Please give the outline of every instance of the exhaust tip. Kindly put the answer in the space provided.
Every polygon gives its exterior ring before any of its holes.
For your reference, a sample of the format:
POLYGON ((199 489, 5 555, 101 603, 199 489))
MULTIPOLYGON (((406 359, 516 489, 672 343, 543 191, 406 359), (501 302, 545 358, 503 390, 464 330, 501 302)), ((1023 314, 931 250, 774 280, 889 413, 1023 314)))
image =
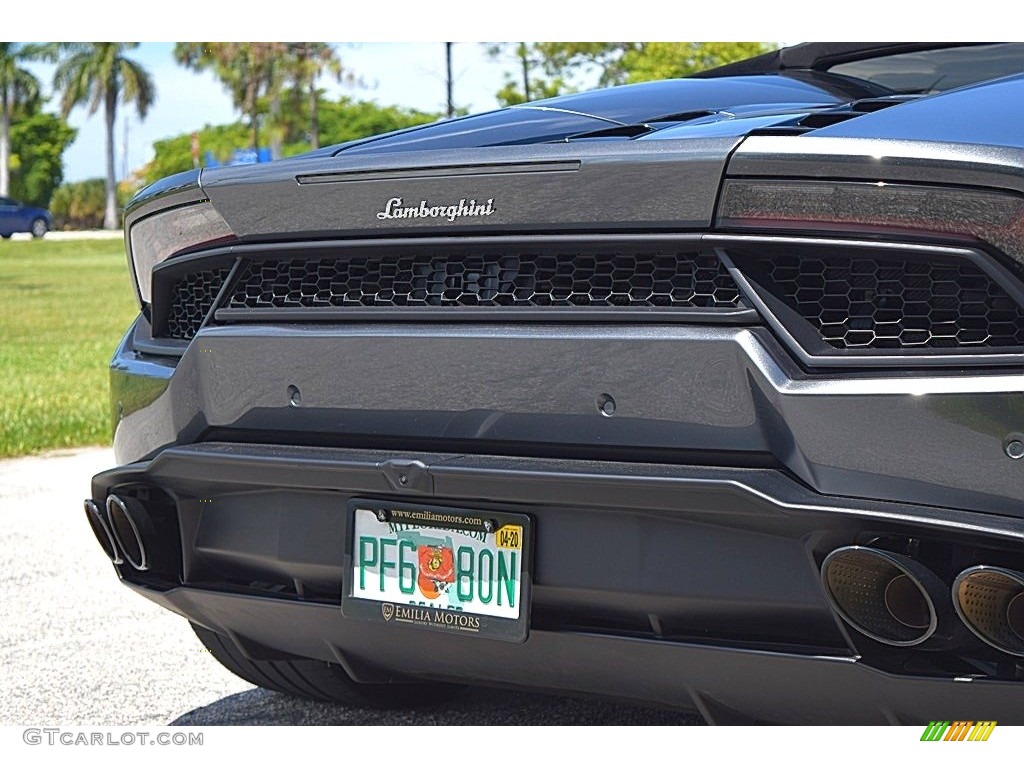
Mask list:
POLYGON ((958 615, 967 627, 983 641, 1001 651, 1016 656, 1024 656, 1024 574, 992 566, 975 566, 962 571, 954 581, 952 592, 954 605, 958 615))
POLYGON ((114 538, 125 558, 132 567, 139 571, 147 571, 150 564, 142 532, 151 527, 144 508, 138 500, 130 497, 124 498, 111 494, 106 499, 107 519, 114 538))
POLYGON ((934 634, 938 625, 938 616, 932 595, 938 586, 944 591, 945 587, 930 570, 910 559, 893 553, 860 546, 850 546, 835 550, 826 557, 821 568, 822 583, 834 610, 853 628, 876 641, 893 646, 912 646, 923 642, 934 634))
POLYGON ((84 504, 84 510, 92 532, 108 558, 114 565, 120 565, 124 562, 119 553, 115 539, 110 529, 106 518, 97 503, 91 499, 85 499, 84 504))

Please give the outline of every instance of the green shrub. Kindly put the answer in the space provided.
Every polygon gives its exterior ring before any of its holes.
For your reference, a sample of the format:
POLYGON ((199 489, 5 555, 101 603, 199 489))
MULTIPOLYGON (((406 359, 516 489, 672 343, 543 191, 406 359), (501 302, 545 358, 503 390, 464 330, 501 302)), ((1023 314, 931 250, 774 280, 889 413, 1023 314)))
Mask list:
MULTIPOLYGON (((382 106, 375 103, 343 97, 337 101, 322 100, 319 107, 320 145, 326 146, 434 121, 440 115, 394 106, 382 106)), ((142 179, 147 184, 193 167, 191 132, 153 142, 154 158, 143 170, 142 179)), ((270 132, 277 129, 282 139, 282 154, 286 157, 308 151, 310 147, 308 132, 310 128, 305 96, 298 100, 286 95, 285 104, 295 101, 295 111, 284 109, 278 126, 265 126, 260 136, 261 147, 268 145, 270 132)), ((240 122, 223 125, 207 125, 196 132, 200 148, 200 164, 205 166, 208 151, 220 162, 227 162, 234 150, 248 148, 251 144, 251 130, 240 122)))
MULTIPOLYGON (((56 229, 66 230, 100 229, 103 224, 106 203, 105 190, 105 181, 99 177, 82 181, 63 184, 54 193, 50 202, 50 210, 56 229)), ((119 210, 123 210, 124 205, 136 189, 130 183, 122 182, 117 187, 117 203, 119 210)))
MULTIPOLYGON (((144 169, 144 181, 148 184, 170 175, 191 169, 193 165, 191 132, 153 142, 154 158, 144 169)), ((205 165, 205 153, 210 150, 218 160, 225 161, 235 149, 247 147, 250 142, 250 131, 241 123, 215 126, 208 125, 197 131, 201 150, 201 163, 205 165)))
POLYGON ((36 114, 28 117, 18 116, 11 126, 10 140, 11 144, 10 189, 11 196, 28 205, 47 207, 54 191, 63 179, 63 153, 75 138, 76 130, 69 127, 65 121, 51 114, 36 114))
POLYGON ((102 227, 105 209, 105 183, 103 179, 91 179, 84 181, 64 184, 55 191, 51 199, 50 209, 56 229, 97 229, 102 227))

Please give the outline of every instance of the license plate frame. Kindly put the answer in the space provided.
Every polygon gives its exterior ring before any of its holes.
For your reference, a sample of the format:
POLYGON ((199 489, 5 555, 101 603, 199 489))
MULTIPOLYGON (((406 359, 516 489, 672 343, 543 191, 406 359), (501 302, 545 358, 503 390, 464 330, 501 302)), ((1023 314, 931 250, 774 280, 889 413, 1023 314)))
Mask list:
POLYGON ((484 639, 523 642, 528 638, 532 587, 533 550, 533 522, 529 515, 502 511, 358 498, 347 502, 344 564, 345 582, 341 602, 342 616, 390 627, 418 629, 484 639), (491 599, 486 606, 476 597, 485 572, 493 576, 491 599), (393 561, 386 560, 388 544, 377 534, 387 531, 387 542, 395 539, 393 561), (490 570, 486 572, 479 552, 491 552, 490 570), (511 567, 518 566, 517 582, 509 592, 511 567), (509 602, 513 594, 518 612, 513 618, 509 602), (382 575, 380 567, 376 557, 386 561, 382 575), (505 606, 489 605, 505 597, 505 606), (416 577, 409 583, 410 563, 416 577), (461 599, 468 593, 472 597, 467 603, 461 599), (416 544, 416 551, 410 554, 410 545, 416 544), (442 588, 433 599, 427 596, 442 588), (498 546, 499 535, 505 546, 498 546))

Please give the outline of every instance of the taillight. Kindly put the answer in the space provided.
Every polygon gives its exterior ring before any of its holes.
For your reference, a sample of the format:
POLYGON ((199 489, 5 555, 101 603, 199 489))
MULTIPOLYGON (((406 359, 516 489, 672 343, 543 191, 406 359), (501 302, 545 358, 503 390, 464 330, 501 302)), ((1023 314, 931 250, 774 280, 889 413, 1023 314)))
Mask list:
POLYGON ((778 181, 736 179, 725 181, 717 216, 717 227, 730 230, 779 230, 798 231, 804 234, 841 232, 845 234, 906 233, 970 237, 989 243, 1024 265, 1024 200, 1014 195, 966 188, 923 186, 877 182, 778 181))
POLYGON ((128 236, 130 255, 140 299, 147 304, 152 301, 151 286, 153 268, 173 255, 205 245, 221 243, 235 239, 235 234, 208 200, 202 200, 147 216, 131 224, 128 236))

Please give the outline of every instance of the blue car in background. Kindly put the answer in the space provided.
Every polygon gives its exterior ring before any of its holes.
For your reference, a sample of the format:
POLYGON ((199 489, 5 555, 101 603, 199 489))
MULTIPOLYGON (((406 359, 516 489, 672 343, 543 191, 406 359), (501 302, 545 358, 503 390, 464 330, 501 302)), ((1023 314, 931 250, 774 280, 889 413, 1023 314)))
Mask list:
POLYGON ((0 197, 0 237, 7 239, 15 232, 30 232, 34 238, 42 238, 52 227, 52 219, 50 213, 46 209, 24 205, 15 200, 5 197, 0 197))

